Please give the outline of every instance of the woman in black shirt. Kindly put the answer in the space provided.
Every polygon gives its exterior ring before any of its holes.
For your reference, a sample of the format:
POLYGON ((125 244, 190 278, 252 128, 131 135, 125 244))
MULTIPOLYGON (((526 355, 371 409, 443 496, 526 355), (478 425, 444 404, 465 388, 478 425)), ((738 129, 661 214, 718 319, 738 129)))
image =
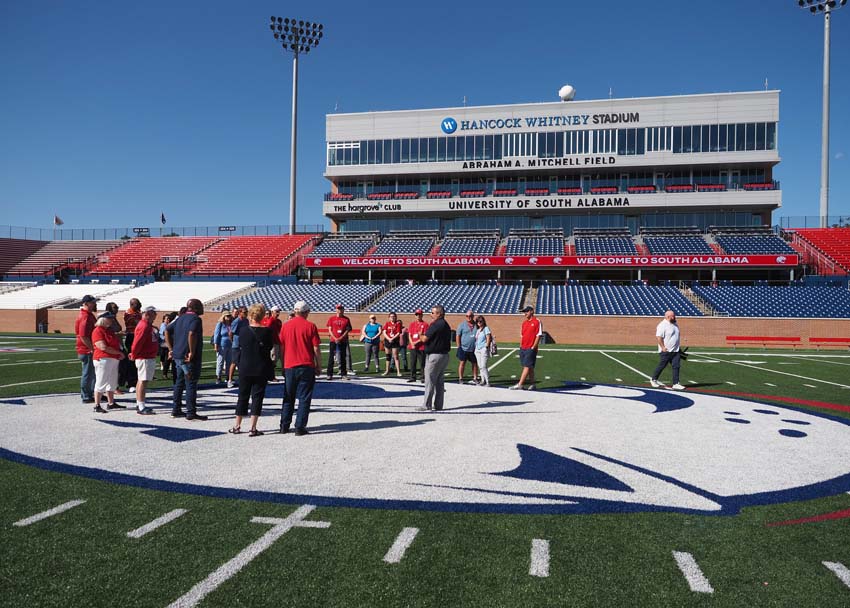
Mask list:
POLYGON ((249 413, 249 397, 250 405, 251 426, 248 434, 252 437, 263 435, 256 427, 262 408, 267 383, 274 375, 274 338, 271 328, 261 326, 261 322, 265 316, 265 308, 263 304, 255 304, 248 309, 248 323, 239 329, 240 358, 238 363, 240 374, 238 399, 236 409, 236 419, 234 427, 228 431, 232 434, 240 434, 242 418, 249 413))

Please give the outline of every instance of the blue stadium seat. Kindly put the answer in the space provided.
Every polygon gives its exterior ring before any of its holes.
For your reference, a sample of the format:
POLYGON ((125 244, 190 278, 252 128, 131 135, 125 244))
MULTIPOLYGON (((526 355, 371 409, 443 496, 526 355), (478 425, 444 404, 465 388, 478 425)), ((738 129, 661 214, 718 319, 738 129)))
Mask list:
POLYGON ((286 311, 291 310, 295 302, 301 300, 308 302, 313 311, 322 311, 333 312, 337 304, 342 304, 349 310, 359 310, 380 294, 386 288, 381 285, 350 284, 346 285, 326 284, 317 285, 291 284, 289 285, 271 285, 239 297, 224 305, 219 309, 231 309, 237 306, 249 306, 255 303, 264 303, 268 308, 276 304, 286 311))
POLYGON ((663 316, 667 309, 672 309, 680 316, 702 316, 702 313, 677 288, 668 286, 624 285, 554 285, 542 284, 538 290, 537 307, 538 314, 575 315, 663 316))
POLYGON ((742 286, 722 285, 715 287, 695 285, 692 288, 695 294, 707 302, 718 312, 738 317, 835 318, 850 318, 850 291, 841 287, 795 286, 742 286))
POLYGON ((448 313, 461 313, 471 309, 480 314, 505 314, 516 313, 519 309, 523 294, 523 285, 469 285, 465 284, 439 285, 430 284, 428 285, 403 285, 391 291, 369 306, 367 310, 375 312, 387 312, 392 311, 409 312, 418 308, 427 309, 436 304, 442 304, 448 313))

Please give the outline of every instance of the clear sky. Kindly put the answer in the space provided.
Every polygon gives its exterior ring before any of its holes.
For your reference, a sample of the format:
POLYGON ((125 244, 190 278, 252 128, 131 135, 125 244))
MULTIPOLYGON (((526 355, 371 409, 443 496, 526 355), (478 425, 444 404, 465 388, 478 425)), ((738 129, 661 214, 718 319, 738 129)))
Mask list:
MULTIPOLYGON (((755 90, 780 89, 779 169, 784 205, 774 216, 817 216, 819 190, 823 19, 799 9, 795 0, 722 0, 673 2, 617 0, 418 2, 236 2, 219 0, 133 3, 5 0, 0 11, 0 224, 49 228, 55 212, 67 227, 158 226, 161 211, 172 225, 288 224, 291 58, 276 45, 267 27, 270 14, 324 22, 326 35, 316 51, 302 57, 299 84, 298 224, 323 224, 322 200, 330 185, 324 178, 326 113, 460 106, 465 95, 469 105, 554 101, 560 84, 574 84, 579 99, 630 97, 755 90)), ((850 68, 850 6, 836 12, 832 22, 831 215, 850 215, 850 68)))

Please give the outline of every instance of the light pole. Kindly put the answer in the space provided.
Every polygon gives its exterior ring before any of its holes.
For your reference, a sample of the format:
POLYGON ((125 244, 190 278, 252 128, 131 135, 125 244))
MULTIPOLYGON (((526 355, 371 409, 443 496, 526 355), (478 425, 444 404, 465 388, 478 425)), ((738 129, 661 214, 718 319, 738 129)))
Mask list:
POLYGON ((323 25, 319 23, 280 17, 272 16, 270 20, 270 28, 275 39, 280 41, 283 49, 293 53, 292 119, 291 136, 290 198, 289 234, 295 234, 296 214, 296 175, 297 155, 296 151, 297 133, 297 94, 298 72, 298 58, 301 53, 307 53, 318 45, 323 35, 323 25))
POLYGON ((830 24, 832 12, 846 5, 847 0, 798 0, 798 6, 807 9, 813 14, 824 13, 824 48, 823 71, 822 132, 820 208, 820 228, 828 227, 829 187, 829 118, 830 70, 830 24))

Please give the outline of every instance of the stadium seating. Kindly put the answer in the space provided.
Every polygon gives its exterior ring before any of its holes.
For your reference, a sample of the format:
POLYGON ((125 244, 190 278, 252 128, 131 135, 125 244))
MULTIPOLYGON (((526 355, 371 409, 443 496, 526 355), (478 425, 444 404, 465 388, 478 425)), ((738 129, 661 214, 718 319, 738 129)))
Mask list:
POLYGON ((633 186, 629 186, 626 191, 631 194, 650 193, 656 193, 656 186, 652 185, 637 185, 633 186))
POLYGON ((151 274, 160 266, 179 268, 183 266, 184 259, 197 254, 219 240, 217 237, 179 237, 157 237, 143 238, 132 240, 102 256, 97 264, 91 268, 90 274, 99 275, 128 275, 132 274, 145 275, 151 274))
POLYGON ((327 196, 327 200, 332 201, 347 201, 354 200, 355 197, 354 194, 348 193, 331 193, 327 196))
POLYGON ((563 229, 551 230, 523 230, 511 229, 507 241, 505 254, 509 256, 542 255, 561 255, 565 253, 563 229))
POLYGON ((693 184, 672 184, 665 186, 665 192, 672 193, 693 192, 695 188, 693 184))
POLYGON ((234 274, 265 274, 285 270, 281 265, 295 254, 318 235, 298 235, 266 236, 235 236, 222 239, 208 248, 201 255, 194 257, 197 264, 186 274, 215 274, 219 275, 234 274))
POLYGON ((440 190, 438 191, 428 191, 426 195, 429 199, 451 198, 452 194, 451 191, 440 190))
POLYGON ((15 265, 8 272, 12 275, 24 275, 29 276, 51 274, 63 266, 79 264, 82 268, 88 264, 96 257, 122 244, 121 240, 87 241, 49 241, 43 247, 15 265))
POLYGON ((249 306, 255 303, 263 303, 269 307, 277 304, 284 310, 291 310, 295 302, 301 300, 308 302, 314 312, 333 312, 336 305, 341 303, 349 310, 359 310, 385 289, 382 285, 349 284, 345 285, 325 284, 309 285, 299 284, 297 285, 270 285, 234 299, 225 304, 221 309, 230 309, 236 306, 249 306))
MULTIPOLYGON (((193 298, 201 300, 205 305, 253 287, 256 283, 250 282, 194 281, 166 281, 154 282, 130 289, 123 285, 125 290, 119 296, 113 295, 108 296, 95 294, 98 298, 98 309, 103 310, 107 301, 115 301, 121 310, 125 309, 131 298, 138 298, 144 307, 153 306, 159 310, 170 311, 175 311, 186 305, 187 301, 193 298)), ((207 320, 205 330, 210 333, 212 327, 207 320)))
POLYGON ((482 188, 483 189, 467 189, 459 191, 459 196, 463 198, 478 197, 482 197, 486 195, 486 190, 482 188))
POLYGON ((438 235, 438 231, 391 231, 379 244, 371 256, 427 256, 434 245, 438 235))
POLYGON ((692 288, 695 294, 707 302, 718 312, 738 317, 780 317, 803 318, 850 318, 850 290, 838 287, 780 286, 725 286, 709 287, 695 284, 692 288))
POLYGON ((582 187, 559 187, 557 191, 558 195, 579 195, 583 193, 582 187))
POLYGON ((4 275, 14 266, 47 245, 48 241, 29 240, 25 239, 2 238, 0 241, 0 275, 4 275))
POLYGON ((795 254, 798 253, 779 237, 773 234, 767 235, 743 235, 717 234, 714 239, 727 254, 795 254))
POLYGON ((550 192, 549 188, 531 187, 527 187, 525 191, 525 196, 549 196, 550 192))
POLYGON ((693 233, 682 233, 678 234, 674 231, 654 233, 656 232, 645 232, 643 235, 643 241, 647 248, 650 254, 683 254, 706 255, 714 255, 715 252, 706 241, 701 234, 696 234, 694 229, 693 233))
POLYGON ((3 294, 21 290, 36 286, 38 283, 30 282, 22 282, 10 281, 8 282, 0 282, 0 294, 3 294))
POLYGON ((638 253, 634 243, 630 237, 581 237, 575 239, 576 255, 582 256, 589 255, 633 255, 638 253))
POLYGON ((438 255, 443 256, 471 255, 474 256, 489 256, 493 255, 499 243, 499 231, 466 231, 450 230, 441 245, 438 255))
MULTIPOLYGON (((514 188, 503 188, 501 189, 495 189, 493 192, 493 196, 498 197, 511 197, 517 195, 517 190, 514 188)), ((531 195, 527 189, 526 194, 531 195)))
POLYGON ((361 257, 375 244, 379 236, 378 232, 345 232, 341 233, 334 233, 326 235, 323 241, 309 253, 309 257, 361 257))
POLYGON ((696 188, 698 192, 721 192, 727 190, 726 184, 697 184, 696 188))
POLYGON ((845 270, 850 270, 850 228, 815 228, 813 229, 796 229, 797 234, 804 239, 821 252, 845 268, 845 270))
POLYGON ((90 294, 99 298, 105 298, 121 292, 127 291, 133 286, 126 284, 103 284, 76 283, 59 285, 53 284, 37 286, 26 289, 12 291, 0 294, 0 309, 37 309, 78 304, 85 295, 90 294))
POLYGON ((542 284, 538 290, 536 310, 540 314, 656 316, 661 317, 668 309, 672 309, 680 316, 702 316, 701 312, 676 287, 662 286, 630 285, 625 286, 605 285, 556 285, 542 284))
POLYGON ((410 313, 418 308, 427 309, 436 304, 442 304, 448 313, 461 313, 471 309, 480 314, 503 314, 516 313, 522 301, 523 289, 522 285, 438 285, 406 285, 398 287, 382 297, 366 309, 372 312, 389 312, 410 313))

